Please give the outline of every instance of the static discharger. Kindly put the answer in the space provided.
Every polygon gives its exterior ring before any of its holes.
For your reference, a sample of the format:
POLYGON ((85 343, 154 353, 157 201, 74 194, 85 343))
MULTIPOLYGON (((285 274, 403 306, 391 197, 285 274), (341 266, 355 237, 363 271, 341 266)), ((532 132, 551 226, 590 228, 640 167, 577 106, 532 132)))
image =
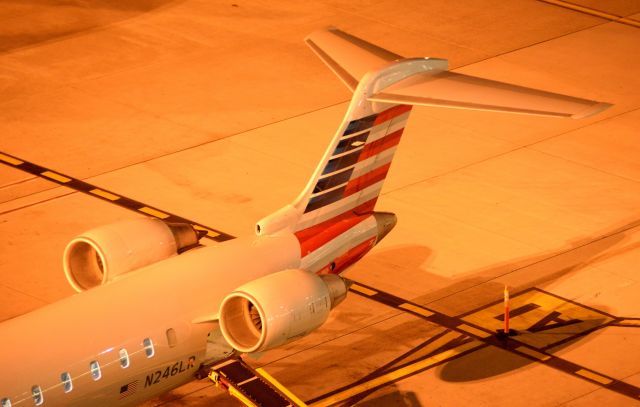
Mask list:
POLYGON ((510 298, 509 293, 508 286, 505 285, 503 294, 504 296, 504 312, 503 325, 503 329, 497 329, 497 336, 503 339, 510 336, 517 336, 517 331, 509 328, 510 312, 510 298))

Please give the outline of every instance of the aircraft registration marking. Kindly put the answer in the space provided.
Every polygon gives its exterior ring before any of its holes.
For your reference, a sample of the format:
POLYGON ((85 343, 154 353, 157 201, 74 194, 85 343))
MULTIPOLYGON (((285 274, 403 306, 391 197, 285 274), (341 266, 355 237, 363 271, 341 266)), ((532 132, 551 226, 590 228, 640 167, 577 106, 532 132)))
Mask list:
POLYGON ((165 368, 151 373, 146 376, 144 388, 157 384, 169 378, 193 368, 194 368, 195 364, 196 356, 191 356, 185 361, 178 361, 171 365, 166 366, 165 368))

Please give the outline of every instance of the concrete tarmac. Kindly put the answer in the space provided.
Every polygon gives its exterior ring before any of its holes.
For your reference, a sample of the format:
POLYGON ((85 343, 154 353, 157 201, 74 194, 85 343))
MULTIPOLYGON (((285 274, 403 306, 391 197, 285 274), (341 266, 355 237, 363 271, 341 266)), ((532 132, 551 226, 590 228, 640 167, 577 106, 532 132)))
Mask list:
MULTIPOLYGON (((332 395, 354 388, 356 393, 335 403, 368 406, 542 406, 639 405, 640 393, 640 323, 640 260, 640 1, 573 1, 578 9, 557 2, 476 0, 467 2, 410 1, 322 1, 312 2, 235 0, 55 1, 27 0, 0 3, 0 150, 237 236, 253 233, 254 222, 294 199, 314 170, 345 112, 351 94, 302 41, 312 31, 332 25, 402 55, 448 58, 452 70, 477 76, 612 103, 613 107, 589 119, 577 120, 420 107, 414 108, 376 209, 397 213, 399 223, 380 245, 346 273, 347 277, 489 331, 496 329, 503 288, 508 285, 521 313, 512 323, 523 334, 514 338, 579 370, 551 366, 544 360, 534 361, 495 346, 482 346, 460 356, 454 352, 465 339, 437 324, 353 293, 334 312, 323 328, 299 341, 247 361, 264 369, 302 399, 322 404, 332 395), (442 362, 427 364, 435 354, 442 362)), ((0 168, 0 320, 12 318, 73 294, 60 265, 66 242, 85 230, 137 215, 6 166, 0 168)), ((145 404, 193 406, 239 404, 207 381, 193 382, 145 404)))

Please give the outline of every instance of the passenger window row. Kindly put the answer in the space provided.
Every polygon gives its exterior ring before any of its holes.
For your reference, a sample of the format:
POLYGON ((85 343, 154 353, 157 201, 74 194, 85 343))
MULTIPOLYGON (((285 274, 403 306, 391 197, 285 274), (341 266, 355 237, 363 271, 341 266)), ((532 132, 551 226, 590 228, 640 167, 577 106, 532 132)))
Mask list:
MULTIPOLYGON (((34 385, 31 389, 31 395, 36 406, 41 406, 44 402, 44 396, 42 388, 38 385, 34 385)), ((89 371, 91 376, 94 381, 99 381, 102 377, 102 372, 99 362, 94 360, 89 363, 89 371)), ((70 393, 73 389, 73 385, 72 378, 69 372, 64 372, 59 376, 65 393, 70 393)), ((142 343, 145 354, 148 359, 155 355, 155 351, 153 341, 149 338, 145 338, 142 343)), ((128 352, 124 347, 119 350, 119 360, 121 368, 125 369, 130 366, 130 360, 128 352)), ((9 398, 2 398, 0 401, 0 407, 11 407, 12 405, 9 398)))

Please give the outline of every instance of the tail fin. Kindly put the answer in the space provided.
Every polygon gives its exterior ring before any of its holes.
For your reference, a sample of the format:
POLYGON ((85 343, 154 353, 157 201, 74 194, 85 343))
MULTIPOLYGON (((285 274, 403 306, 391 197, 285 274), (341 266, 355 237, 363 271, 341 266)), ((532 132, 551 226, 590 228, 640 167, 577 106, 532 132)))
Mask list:
POLYGON ((353 92, 353 97, 344 119, 307 186, 294 202, 258 222, 256 229, 258 234, 271 234, 285 229, 296 233, 301 240, 316 233, 329 224, 344 223, 347 231, 361 214, 372 213, 413 104, 422 105, 578 118, 590 116, 611 105, 449 72, 447 60, 430 58, 405 58, 336 29, 331 29, 311 34, 306 40, 308 45, 353 92))

